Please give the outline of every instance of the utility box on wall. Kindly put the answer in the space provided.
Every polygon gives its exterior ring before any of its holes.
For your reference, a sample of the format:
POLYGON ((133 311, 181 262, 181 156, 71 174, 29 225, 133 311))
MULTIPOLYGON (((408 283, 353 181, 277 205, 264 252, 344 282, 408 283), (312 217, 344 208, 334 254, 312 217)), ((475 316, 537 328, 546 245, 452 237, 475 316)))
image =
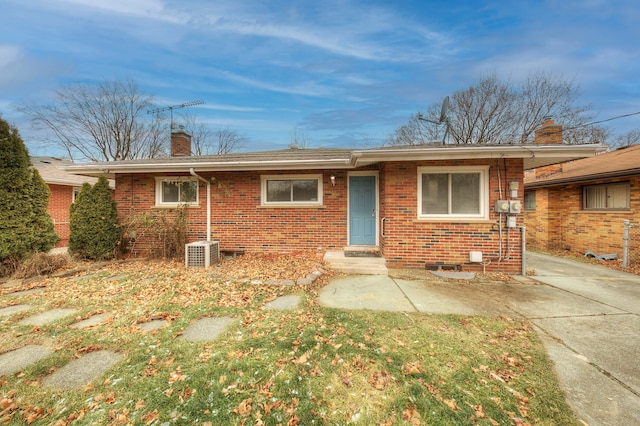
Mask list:
POLYGON ((496 200, 495 203, 495 212, 498 213, 509 213, 509 207, 510 205, 508 200, 496 200))
POLYGON ((520 200, 509 200, 509 213, 516 214, 517 214, 521 213, 522 209, 522 205, 520 200))

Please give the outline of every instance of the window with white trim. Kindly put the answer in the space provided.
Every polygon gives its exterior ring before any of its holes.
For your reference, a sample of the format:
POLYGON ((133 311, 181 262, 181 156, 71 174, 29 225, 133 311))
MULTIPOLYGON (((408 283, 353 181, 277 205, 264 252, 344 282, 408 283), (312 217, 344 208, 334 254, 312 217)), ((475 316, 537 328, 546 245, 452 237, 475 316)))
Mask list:
POLYGON ((456 218, 477 220, 488 219, 488 166, 482 167, 418 167, 418 218, 425 219, 452 219, 456 218))
POLYGON ((73 187, 72 194, 72 203, 74 203, 81 190, 81 187, 73 187))
POLYGON ((629 183, 618 183, 614 184, 606 184, 583 186, 583 210, 589 210, 625 209, 629 208, 629 201, 630 195, 629 183))
POLYGON ((274 205, 272 206, 314 205, 322 205, 322 175, 318 174, 311 175, 265 175, 261 176, 261 204, 265 206, 274 205))
POLYGON ((156 177, 156 206, 169 207, 174 207, 184 205, 198 205, 198 183, 197 178, 187 177, 156 177))

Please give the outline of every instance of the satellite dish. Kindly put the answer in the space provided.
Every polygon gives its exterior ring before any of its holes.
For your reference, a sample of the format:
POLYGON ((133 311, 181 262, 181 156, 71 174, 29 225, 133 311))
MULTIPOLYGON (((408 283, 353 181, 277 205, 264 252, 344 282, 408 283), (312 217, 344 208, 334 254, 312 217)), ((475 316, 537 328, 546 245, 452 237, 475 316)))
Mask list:
POLYGON ((439 120, 438 124, 445 122, 447 118, 447 115, 449 107, 449 96, 446 96, 443 101, 439 118, 439 120))
POLYGON ((434 121, 423 117, 422 114, 418 113, 418 119, 420 120, 429 122, 435 124, 440 124, 445 123, 446 127, 445 126, 445 131, 442 142, 444 144, 446 143, 446 139, 448 135, 450 128, 450 124, 448 119, 448 115, 450 99, 448 95, 443 100, 439 117, 438 121, 434 121))

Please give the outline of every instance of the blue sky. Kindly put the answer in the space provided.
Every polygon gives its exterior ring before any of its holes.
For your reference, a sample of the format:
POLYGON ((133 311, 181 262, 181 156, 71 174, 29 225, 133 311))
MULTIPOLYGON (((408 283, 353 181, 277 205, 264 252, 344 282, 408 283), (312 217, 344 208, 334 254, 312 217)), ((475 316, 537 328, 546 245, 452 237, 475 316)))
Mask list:
MULTIPOLYGON (((294 129, 308 136, 311 147, 358 147, 378 145, 413 114, 456 90, 463 89, 492 73, 515 82, 539 70, 576 81, 582 92, 581 102, 592 104, 596 120, 640 111, 640 7, 636 0, 488 1, 416 1, 325 0, 321 1, 229 0, 0 0, 0 114, 18 127, 32 155, 57 155, 46 139, 51 136, 34 132, 25 117, 11 108, 13 104, 26 102, 47 103, 61 84, 131 78, 146 92, 156 96, 159 108, 196 100, 207 102, 188 110, 212 128, 231 128, 248 137, 244 150, 280 149, 289 145, 294 129)), ((640 115, 607 123, 614 134, 640 128, 640 115)))

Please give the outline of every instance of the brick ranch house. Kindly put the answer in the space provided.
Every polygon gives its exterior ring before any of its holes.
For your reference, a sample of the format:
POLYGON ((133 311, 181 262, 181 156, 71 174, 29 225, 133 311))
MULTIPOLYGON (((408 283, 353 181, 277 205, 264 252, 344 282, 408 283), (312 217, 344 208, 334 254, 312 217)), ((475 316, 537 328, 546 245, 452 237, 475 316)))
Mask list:
POLYGON ((626 219, 638 225, 640 219, 640 146, 636 145, 597 155, 597 156, 536 169, 525 174, 525 196, 524 203, 527 232, 527 246, 535 249, 552 250, 569 250, 583 255, 588 249, 598 254, 617 254, 622 258, 624 221, 626 219))
POLYGON ((190 137, 183 133, 172 134, 172 156, 168 158, 97 163, 66 167, 68 171, 94 176, 105 175, 116 179, 115 197, 122 219, 136 212, 176 208, 182 201, 188 204, 188 241, 219 240, 220 249, 226 251, 290 252, 300 250, 339 251, 350 248, 366 248, 383 255, 389 268, 420 268, 437 263, 465 265, 465 269, 518 273, 522 272, 521 214, 495 213, 497 200, 523 199, 523 170, 594 155, 600 147, 595 145, 427 145, 369 149, 291 149, 210 156, 190 156, 190 137), (470 252, 482 252, 484 265, 470 263, 470 252))
POLYGON ((39 157, 31 157, 31 161, 33 166, 39 173, 48 186, 50 193, 48 204, 48 212, 54 221, 55 231, 61 240, 56 245, 56 247, 65 247, 68 245, 69 233, 69 209, 81 187, 86 182, 92 185, 97 182, 97 178, 77 175, 65 171, 64 168, 73 164, 71 161, 53 157, 39 157))

